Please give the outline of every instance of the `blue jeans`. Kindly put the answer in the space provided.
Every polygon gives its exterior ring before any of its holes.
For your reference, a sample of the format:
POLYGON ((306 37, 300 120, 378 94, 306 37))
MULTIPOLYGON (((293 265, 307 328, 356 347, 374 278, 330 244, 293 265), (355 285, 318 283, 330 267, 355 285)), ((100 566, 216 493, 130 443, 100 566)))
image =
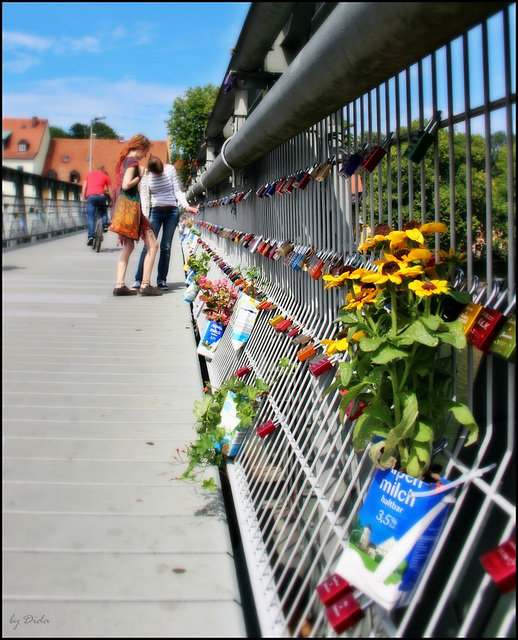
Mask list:
POLYGON ((105 195, 91 195, 87 197, 86 204, 87 225, 88 233, 88 237, 91 238, 94 236, 96 214, 96 210, 98 207, 102 217, 103 226, 105 229, 108 225, 107 208, 105 195))
MULTIPOLYGON (((179 221, 180 214, 177 205, 165 208, 151 207, 150 214, 150 222, 157 239, 160 231, 163 225, 162 236, 160 243, 160 251, 157 270, 157 283, 166 282, 169 267, 171 252, 172 241, 174 233, 179 221)), ((137 270, 135 277, 135 281, 142 282, 144 260, 147 252, 147 246, 145 245, 142 250, 137 270)))

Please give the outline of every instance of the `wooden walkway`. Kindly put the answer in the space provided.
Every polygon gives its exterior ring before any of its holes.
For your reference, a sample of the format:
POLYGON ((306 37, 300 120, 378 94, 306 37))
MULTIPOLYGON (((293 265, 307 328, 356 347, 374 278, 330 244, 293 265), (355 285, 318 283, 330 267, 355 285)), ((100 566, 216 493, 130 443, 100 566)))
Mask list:
MULTIPOLYGON (((213 494, 178 479, 184 467, 172 458, 193 436, 193 401, 202 397, 202 383, 188 304, 181 297, 185 290, 182 253, 176 235, 169 277, 171 291, 158 298, 112 297, 118 251, 114 234, 108 232, 99 255, 87 248, 85 232, 3 251, 3 430, 4 478, 3 637, 247 637, 223 501, 220 492, 213 494)), ((132 256, 126 284, 131 285, 142 242, 132 256)))

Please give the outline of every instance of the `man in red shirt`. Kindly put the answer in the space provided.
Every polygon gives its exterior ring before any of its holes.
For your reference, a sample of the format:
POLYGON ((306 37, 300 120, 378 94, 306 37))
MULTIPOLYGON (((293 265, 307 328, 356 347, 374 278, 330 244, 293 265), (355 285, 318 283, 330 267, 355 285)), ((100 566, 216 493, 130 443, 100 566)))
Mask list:
POLYGON ((106 197, 109 197, 109 188, 111 181, 104 169, 104 164, 98 164, 95 171, 88 173, 84 181, 82 189, 82 198, 86 203, 86 210, 88 230, 88 235, 87 246, 91 246, 93 242, 96 208, 99 208, 102 218, 104 232, 108 228, 107 205, 106 197))

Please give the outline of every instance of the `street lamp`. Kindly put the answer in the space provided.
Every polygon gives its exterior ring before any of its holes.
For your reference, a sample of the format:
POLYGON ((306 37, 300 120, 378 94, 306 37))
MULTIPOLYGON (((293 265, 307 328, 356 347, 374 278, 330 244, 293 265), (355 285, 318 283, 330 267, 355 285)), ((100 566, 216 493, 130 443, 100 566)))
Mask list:
POLYGON ((92 153, 93 145, 92 143, 93 139, 92 128, 94 123, 98 121, 106 119, 105 116, 97 116, 91 120, 90 129, 90 147, 89 166, 89 170, 91 173, 92 169, 92 153))

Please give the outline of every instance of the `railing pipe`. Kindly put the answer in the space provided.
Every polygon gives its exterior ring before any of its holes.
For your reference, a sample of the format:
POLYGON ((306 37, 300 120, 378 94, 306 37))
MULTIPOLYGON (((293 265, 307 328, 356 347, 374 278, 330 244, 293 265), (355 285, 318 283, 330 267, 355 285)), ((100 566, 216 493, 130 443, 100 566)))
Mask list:
POLYGON ((231 175, 233 170, 238 171, 369 90, 480 22, 507 6, 509 2, 477 3, 449 2, 377 3, 338 3, 328 18, 237 132, 209 168, 188 191, 187 197, 199 196, 231 175))

